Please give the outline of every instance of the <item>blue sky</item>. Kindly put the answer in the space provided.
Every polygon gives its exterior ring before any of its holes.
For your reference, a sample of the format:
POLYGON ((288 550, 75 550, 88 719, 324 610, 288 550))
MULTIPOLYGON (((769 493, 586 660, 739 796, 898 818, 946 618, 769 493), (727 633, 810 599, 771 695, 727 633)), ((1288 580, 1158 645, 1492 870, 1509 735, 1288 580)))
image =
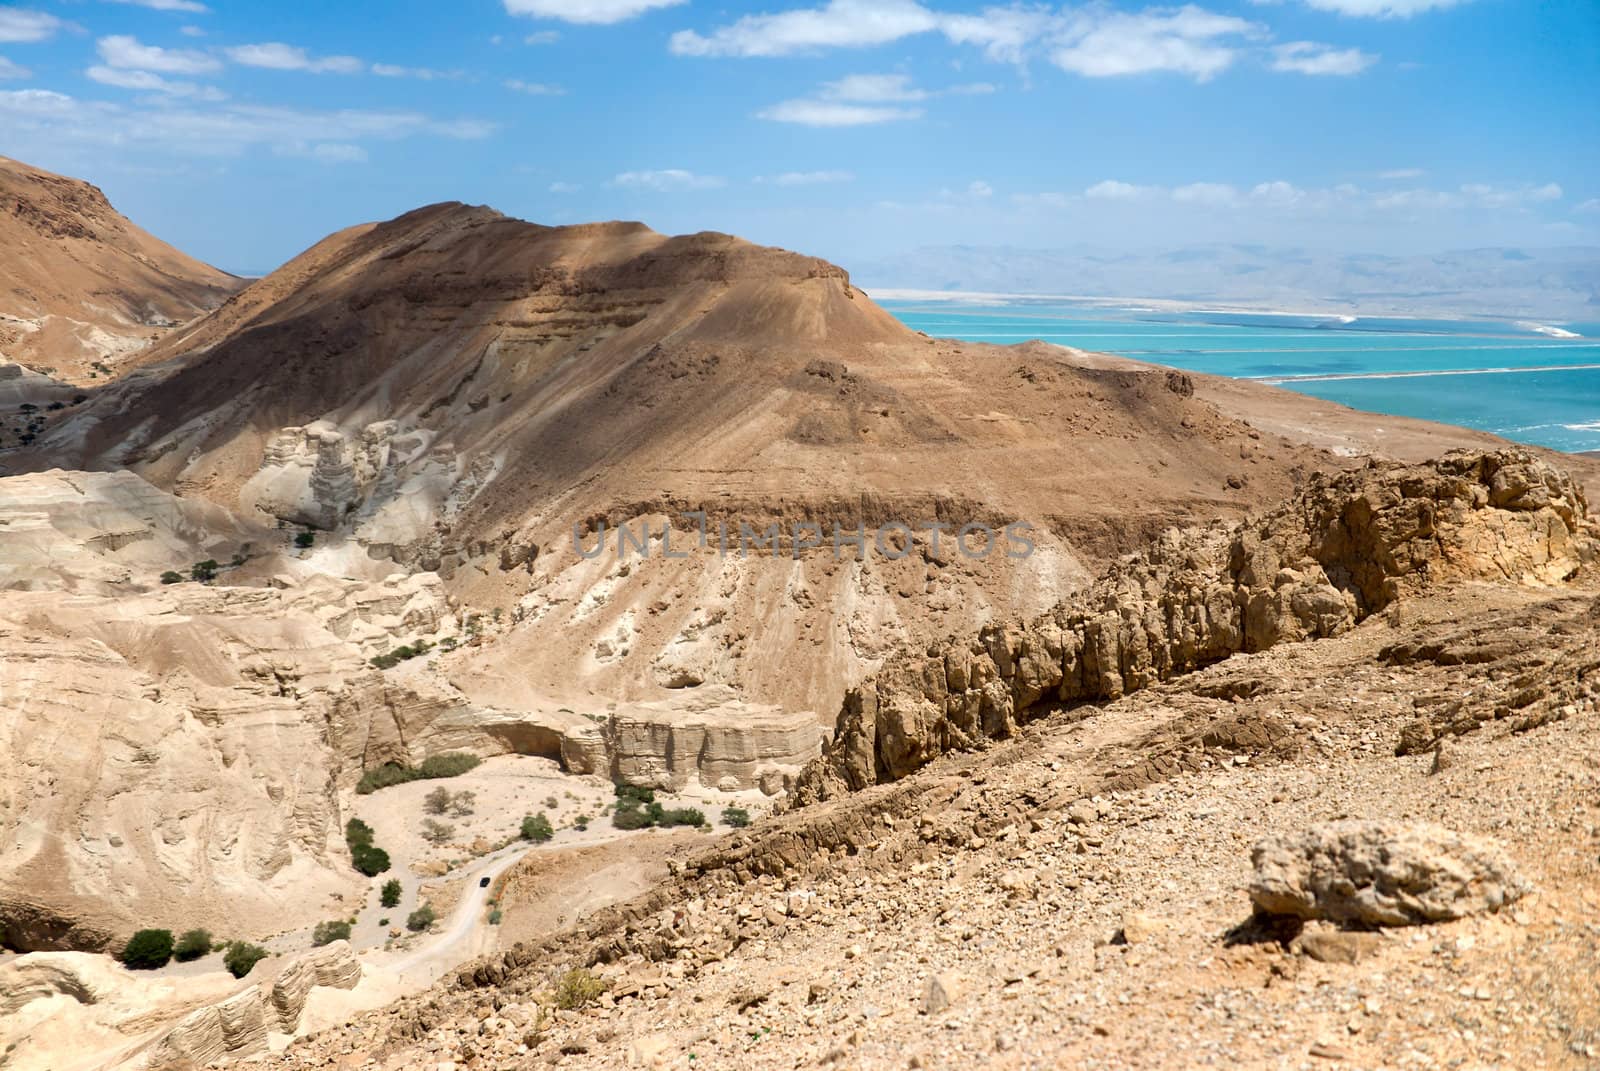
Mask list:
POLYGON ((1186 5, 978 5, 930 0, 764 0, 750 5, 683 0, 502 0, 231 3, 224 0, 41 0, 0 7, 0 153, 97 182, 137 222, 184 249, 233 271, 266 270, 337 228, 445 199, 482 203, 542 223, 629 217, 671 233, 713 228, 826 256, 845 264, 937 243, 1162 250, 1217 240, 1406 254, 1475 246, 1600 244, 1600 5, 1593 0, 1253 0, 1186 5))

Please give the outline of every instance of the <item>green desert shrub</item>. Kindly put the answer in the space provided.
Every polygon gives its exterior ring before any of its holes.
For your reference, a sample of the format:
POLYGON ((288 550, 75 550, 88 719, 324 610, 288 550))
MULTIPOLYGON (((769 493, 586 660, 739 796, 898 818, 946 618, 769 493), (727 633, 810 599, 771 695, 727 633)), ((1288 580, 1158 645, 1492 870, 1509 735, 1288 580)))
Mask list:
POLYGON ((298 533, 294 539, 294 543, 297 548, 305 549, 312 547, 315 541, 315 534, 309 530, 298 533))
POLYGON ((655 819, 648 813, 637 806, 624 806, 620 803, 612 815, 612 822, 615 828, 623 830, 634 830, 651 827, 655 824, 655 819))
POLYGON ((736 828, 746 828, 750 823, 750 816, 748 810, 744 808, 727 807, 722 810, 721 817, 723 824, 736 828))
POLYGON ((424 904, 409 914, 406 925, 413 932, 421 932, 427 930, 436 920, 436 915, 430 904, 424 904))
POLYGON ((554 993, 554 1003, 558 1009, 572 1011, 581 1009, 595 1002, 606 989, 604 981, 593 973, 583 968, 573 968, 561 976, 557 983, 554 993))
POLYGON ((380 901, 382 907, 389 908, 397 907, 400 902, 402 891, 401 882, 397 879, 391 879, 383 885, 380 894, 380 901))
POLYGON ((489 924, 497 926, 501 924, 502 918, 502 913, 500 909, 496 908, 489 913, 488 920, 489 924))
POLYGON ((134 970, 154 970, 165 966, 172 957, 175 941, 171 931, 163 929, 145 929, 136 932, 125 945, 121 957, 123 965, 134 970))
POLYGON ((371 845, 363 845, 352 849, 352 864, 365 876, 374 877, 390 869, 391 861, 386 851, 371 845))
POLYGON ((543 843, 551 840, 554 835, 554 830, 546 815, 542 812, 537 815, 527 816, 522 820, 520 831, 522 838, 537 843, 543 843))
POLYGON ((178 572, 171 570, 167 570, 162 573, 160 577, 161 583, 165 585, 177 584, 183 582, 183 576, 178 572))
POLYGON ((656 823, 664 827, 681 826, 688 826, 697 827, 705 825, 706 821, 703 812, 695 808, 666 809, 658 818, 656 823))
POLYGON ((260 960, 267 957, 269 953, 261 946, 242 941, 233 941, 228 944, 224 951, 223 961, 226 969, 236 978, 244 978, 260 960))
POLYGON ((460 752, 448 752, 428 757, 419 766, 413 767, 395 763, 388 763, 365 771, 357 785, 357 793, 369 794, 380 789, 421 779, 434 779, 455 777, 466 773, 480 765, 483 759, 471 754, 460 752))
POLYGON ((615 795, 620 805, 625 801, 632 801, 638 804, 647 805, 655 802, 655 794, 653 790, 644 787, 625 784, 618 784, 615 788, 615 795))
POLYGON ((192 579, 201 582, 209 582, 215 578, 220 567, 216 560, 208 560, 196 563, 191 566, 190 573, 192 579))
POLYGON ((182 934, 175 943, 173 953, 178 962, 188 962, 199 958, 209 953, 213 947, 210 933, 203 929, 193 929, 182 934))
POLYGON ((318 923, 315 927, 313 933, 313 945, 318 947, 326 945, 339 940, 348 940, 351 933, 351 924, 343 920, 334 920, 318 923))

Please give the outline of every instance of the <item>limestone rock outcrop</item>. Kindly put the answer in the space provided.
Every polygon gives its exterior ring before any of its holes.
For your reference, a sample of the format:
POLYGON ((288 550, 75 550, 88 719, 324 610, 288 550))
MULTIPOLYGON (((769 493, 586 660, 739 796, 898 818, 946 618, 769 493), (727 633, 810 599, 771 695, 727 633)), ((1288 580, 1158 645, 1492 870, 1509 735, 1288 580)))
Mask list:
POLYGON ((1265 839, 1253 849, 1249 895, 1258 913, 1372 926, 1401 926, 1451 920, 1478 913, 1496 911, 1519 898, 1526 890, 1505 852, 1491 842, 1427 824, 1407 826, 1378 822, 1342 821, 1302 832, 1265 839))
POLYGON ((613 779, 623 783, 677 791, 698 783, 707 787, 740 790, 756 788, 795 774, 821 751, 821 733, 814 713, 742 703, 728 687, 709 686, 681 692, 669 700, 625 705, 612 714, 604 731, 610 751, 610 771, 613 779))
POLYGON ((1522 450, 1460 451, 1421 466, 1374 462, 1356 473, 1318 474, 1285 506, 1235 525, 1168 532, 1149 549, 1110 568, 1087 592, 1029 623, 986 626, 973 641, 954 640, 889 659, 878 674, 847 694, 828 752, 801 775, 794 798, 801 803, 905 776, 943 752, 1013 735, 1019 723, 1055 705, 1110 700, 1241 652, 1262 651, 1280 643, 1337 635, 1422 585, 1468 580, 1557 583, 1596 558, 1597 543, 1583 494, 1568 475, 1522 450))

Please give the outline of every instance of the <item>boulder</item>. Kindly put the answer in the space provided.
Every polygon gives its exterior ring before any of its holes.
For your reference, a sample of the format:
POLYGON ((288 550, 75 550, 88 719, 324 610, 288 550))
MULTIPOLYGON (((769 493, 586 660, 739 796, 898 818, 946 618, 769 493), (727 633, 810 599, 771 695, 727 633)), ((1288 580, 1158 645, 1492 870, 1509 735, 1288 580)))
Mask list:
POLYGON ((1490 841, 1459 834, 1432 824, 1404 825, 1383 822, 1341 821, 1298 833, 1268 838, 1254 848, 1249 894, 1258 913, 1370 926, 1402 926, 1444 921, 1496 910, 1520 897, 1526 890, 1504 852, 1490 841))

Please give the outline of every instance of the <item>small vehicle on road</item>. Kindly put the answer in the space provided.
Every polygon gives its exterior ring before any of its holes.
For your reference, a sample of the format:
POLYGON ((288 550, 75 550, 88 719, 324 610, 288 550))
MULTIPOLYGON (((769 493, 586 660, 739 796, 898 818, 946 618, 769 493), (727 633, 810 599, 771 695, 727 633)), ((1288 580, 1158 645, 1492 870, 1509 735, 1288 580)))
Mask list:
POLYGON ((481 889, 489 886, 491 882, 491 876, 485 876, 480 879, 479 886, 481 889))

